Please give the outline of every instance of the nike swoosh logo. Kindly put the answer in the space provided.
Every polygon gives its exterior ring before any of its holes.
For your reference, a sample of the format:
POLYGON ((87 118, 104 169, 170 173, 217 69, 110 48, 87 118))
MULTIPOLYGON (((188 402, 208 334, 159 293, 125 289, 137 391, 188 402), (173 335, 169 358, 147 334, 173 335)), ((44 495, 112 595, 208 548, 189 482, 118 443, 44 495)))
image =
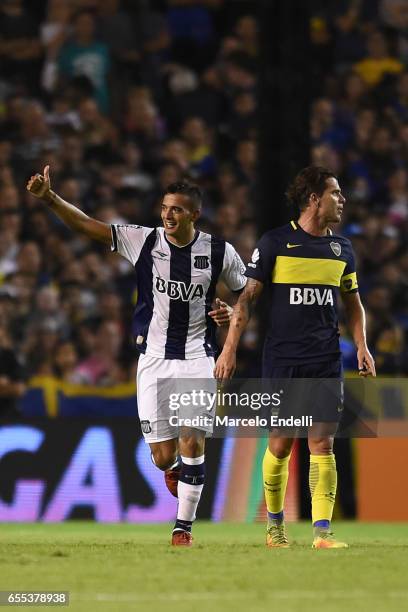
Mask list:
POLYGON ((293 244, 287 243, 286 247, 289 249, 299 247, 303 245, 299 244, 293 244))

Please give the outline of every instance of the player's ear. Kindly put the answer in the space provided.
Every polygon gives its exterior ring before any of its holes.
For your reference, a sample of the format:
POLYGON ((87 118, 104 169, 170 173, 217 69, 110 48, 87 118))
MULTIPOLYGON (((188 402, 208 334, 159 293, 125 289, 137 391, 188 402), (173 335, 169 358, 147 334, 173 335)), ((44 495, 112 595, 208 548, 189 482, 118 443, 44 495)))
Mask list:
POLYGON ((319 206, 320 200, 319 196, 315 193, 312 193, 310 196, 309 201, 311 204, 317 207, 319 206))

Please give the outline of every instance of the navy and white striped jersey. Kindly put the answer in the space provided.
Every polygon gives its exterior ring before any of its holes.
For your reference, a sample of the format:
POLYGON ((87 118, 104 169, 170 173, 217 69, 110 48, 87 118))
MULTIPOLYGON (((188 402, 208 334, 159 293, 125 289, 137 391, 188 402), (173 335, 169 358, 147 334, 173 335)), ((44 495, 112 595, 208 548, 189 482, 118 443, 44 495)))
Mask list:
POLYGON ((215 335, 216 325, 208 315, 213 301, 217 282, 222 279, 231 291, 241 290, 246 285, 245 267, 241 259, 231 244, 197 230, 194 239, 187 245, 179 247, 168 241, 163 228, 150 228, 133 225, 112 225, 112 248, 131 262, 136 271, 138 297, 133 320, 133 332, 139 351, 151 356, 168 359, 191 359, 204 356, 212 356, 216 353, 215 335))

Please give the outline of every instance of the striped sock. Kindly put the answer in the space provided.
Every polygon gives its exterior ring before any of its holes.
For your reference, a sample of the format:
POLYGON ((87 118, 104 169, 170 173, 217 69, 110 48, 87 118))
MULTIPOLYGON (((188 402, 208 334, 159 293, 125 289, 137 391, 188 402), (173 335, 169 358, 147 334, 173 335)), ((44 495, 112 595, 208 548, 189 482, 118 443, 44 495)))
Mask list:
POLYGON ((203 488, 205 476, 205 455, 199 457, 191 458, 181 456, 182 463, 181 468, 178 485, 178 503, 177 520, 173 531, 180 530, 191 531, 191 525, 196 517, 196 512, 203 488))
POLYGON ((183 521, 179 519, 176 519, 175 525, 173 529, 173 533, 177 531, 186 531, 191 533, 192 527, 192 521, 183 521))

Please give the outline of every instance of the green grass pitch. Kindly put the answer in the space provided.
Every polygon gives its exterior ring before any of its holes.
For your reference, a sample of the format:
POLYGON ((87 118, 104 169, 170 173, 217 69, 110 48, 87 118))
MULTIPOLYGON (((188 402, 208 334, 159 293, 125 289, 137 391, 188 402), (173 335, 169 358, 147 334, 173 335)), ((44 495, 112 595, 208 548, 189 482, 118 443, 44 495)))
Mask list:
MULTIPOLYGON (((408 610, 408 524, 378 524, 336 523, 336 535, 350 543, 349 550, 311 550, 311 532, 309 523, 288 524, 288 533, 293 544, 289 550, 267 550, 264 545, 264 526, 260 524, 222 524, 197 523, 194 530, 195 544, 191 549, 172 548, 169 544, 169 525, 105 525, 88 522, 72 522, 61 524, 0 524, 0 590, 69 590, 72 602, 66 610, 93 612, 97 611, 200 612, 234 611, 314 611, 387 612, 408 610)), ((43 606, 30 609, 47 609, 43 606)))

